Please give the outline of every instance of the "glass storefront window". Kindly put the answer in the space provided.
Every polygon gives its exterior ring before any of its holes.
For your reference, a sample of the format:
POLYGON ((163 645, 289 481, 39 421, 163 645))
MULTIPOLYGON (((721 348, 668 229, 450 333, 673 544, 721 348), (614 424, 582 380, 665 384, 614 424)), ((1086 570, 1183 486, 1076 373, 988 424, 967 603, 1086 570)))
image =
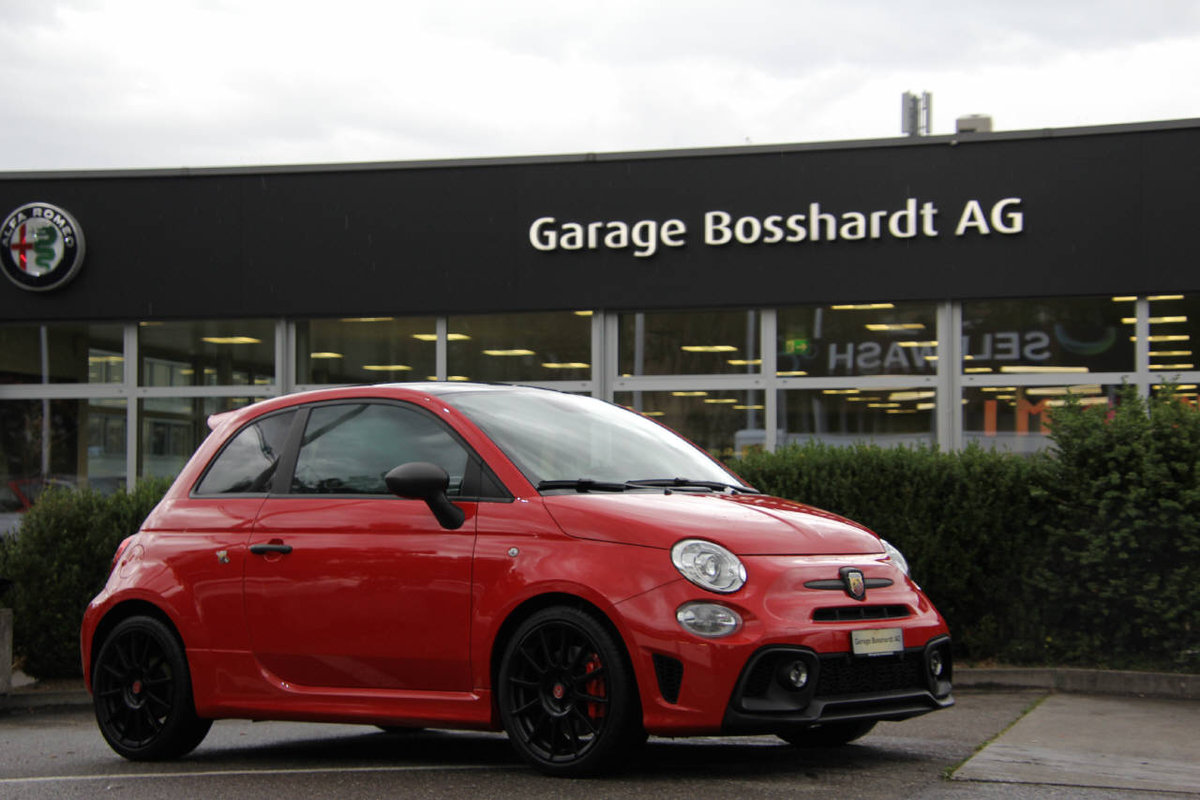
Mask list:
POLYGON ((151 398, 140 400, 138 407, 138 421, 140 437, 140 449, 137 473, 139 478, 176 476, 195 450, 210 432, 206 421, 210 415, 243 407, 253 402, 256 398, 237 397, 205 398, 151 398))
POLYGON ((1001 449, 1020 454, 1030 454, 1050 447, 1049 420, 1054 408, 1066 404, 1068 395, 1076 396, 1081 404, 1106 406, 1115 402, 1120 389, 1119 385, 1074 384, 1051 386, 1028 386, 968 387, 964 389, 963 412, 964 443, 978 443, 988 449, 1001 449))
MULTIPOLYGON (((1200 409, 1200 385, 1194 384, 1182 384, 1176 383, 1169 388, 1173 395, 1178 401, 1199 409, 1200 409)), ((1151 386, 1151 391, 1156 395, 1167 390, 1166 386, 1156 384, 1151 386)))
POLYGON ((567 311, 451 317, 448 322, 448 380, 461 380, 509 382, 528 381, 590 380, 592 374, 591 335, 592 311, 567 311))
MULTIPOLYGON (((1149 310, 1149 369, 1167 378, 1174 372, 1183 372, 1197 369, 1194 342, 1200 339, 1200 296, 1189 297, 1182 294, 1151 295, 1147 298, 1149 310)), ((1125 326, 1131 333, 1133 327, 1125 326)))
POLYGON ((936 392, 930 387, 912 388, 853 388, 798 390, 780 390, 779 395, 779 446, 816 440, 838 446, 867 441, 883 446, 934 444, 936 436, 936 392))
POLYGON ((639 412, 669 427, 718 458, 742 455, 749 449, 762 447, 764 440, 763 418, 764 410, 763 392, 758 390, 709 390, 696 389, 675 391, 628 391, 615 393, 614 402, 639 412))
POLYGON ((436 379, 436 320, 431 317, 409 318, 365 317, 355 318, 301 321, 296 323, 296 358, 297 382, 301 384, 347 384, 436 379))
POLYGON ((123 327, 118 324, 55 323, 42 325, 0 325, 0 383, 8 384, 75 383, 102 384, 120 383, 124 380, 123 327))
POLYGON ((1122 372, 1134 369, 1135 351, 1133 340, 1135 304, 1133 297, 1089 297, 971 302, 963 304, 963 373, 984 374, 1058 372, 1122 372))
POLYGON ((139 324, 138 333, 141 368, 138 385, 151 387, 184 386, 269 385, 275 383, 275 324, 273 320, 243 320, 190 322, 144 322, 139 324))
POLYGON ((935 304, 873 302, 865 303, 781 308, 777 315, 777 376, 782 377, 813 377, 891 375, 930 375, 936 372, 937 327, 935 304))
POLYGON ((728 374, 756 373, 761 371, 759 316, 755 310, 656 312, 625 313, 620 315, 619 352, 619 371, 622 376, 728 374))
POLYGON ((0 529, 7 529, 15 519, 11 515, 26 511, 43 489, 56 486, 87 487, 107 492, 124 487, 126 456, 126 403, 120 399, 35 399, 0 401, 0 529))

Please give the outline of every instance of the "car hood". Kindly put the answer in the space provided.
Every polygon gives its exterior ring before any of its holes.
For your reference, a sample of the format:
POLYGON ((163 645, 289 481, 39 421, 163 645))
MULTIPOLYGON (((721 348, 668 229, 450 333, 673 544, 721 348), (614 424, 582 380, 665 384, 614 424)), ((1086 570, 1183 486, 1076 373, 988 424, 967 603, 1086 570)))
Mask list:
POLYGON ((817 555, 882 553, 883 549, 877 536, 861 525, 827 512, 783 499, 759 495, 702 494, 676 491, 669 493, 633 492, 618 494, 585 493, 544 496, 545 507, 566 534, 580 538, 667 549, 683 538, 701 538, 716 542, 739 555, 817 555))

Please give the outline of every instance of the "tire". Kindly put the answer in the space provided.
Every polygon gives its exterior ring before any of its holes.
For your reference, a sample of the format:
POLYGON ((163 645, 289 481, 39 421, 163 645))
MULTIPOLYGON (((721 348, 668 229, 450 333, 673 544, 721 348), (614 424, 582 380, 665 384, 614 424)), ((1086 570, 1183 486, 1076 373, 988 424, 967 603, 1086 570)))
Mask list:
POLYGON ((644 739, 635 679, 622 648, 606 628, 591 615, 572 607, 551 607, 537 612, 521 624, 505 648, 498 675, 498 699, 502 722, 517 753, 538 770, 551 776, 576 777, 601 772, 644 739))
POLYGON ((137 616, 122 621, 108 635, 99 650, 93 669, 92 685, 95 714, 101 733, 115 752, 130 760, 147 761, 177 758, 193 750, 205 738, 212 721, 199 718, 195 712, 189 673, 183 648, 171 630, 153 617, 137 616))
POLYGON ((844 745, 864 736, 874 728, 875 721, 838 722, 825 724, 815 727, 777 734, 784 740, 796 747, 835 747, 844 745))

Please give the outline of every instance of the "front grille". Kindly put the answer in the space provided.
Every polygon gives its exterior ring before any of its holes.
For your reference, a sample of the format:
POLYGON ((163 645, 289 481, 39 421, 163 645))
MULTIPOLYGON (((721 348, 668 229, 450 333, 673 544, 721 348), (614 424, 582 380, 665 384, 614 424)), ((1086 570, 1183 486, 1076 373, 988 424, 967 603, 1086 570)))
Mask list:
POLYGON ((675 658, 659 654, 653 654, 653 659, 658 685, 662 696, 668 703, 677 704, 681 690, 684 670, 682 662, 675 658))
POLYGON ((851 658, 846 656, 822 657, 818 684, 815 692, 816 698, 858 694, 865 694, 901 690, 922 690, 928 688, 922 659, 918 653, 910 653, 901 655, 879 656, 864 658, 851 658))
POLYGON ((825 608, 819 608, 814 611, 812 619, 816 622, 844 622, 895 619, 904 618, 911 615, 910 609, 904 605, 885 605, 879 606, 857 605, 825 608))

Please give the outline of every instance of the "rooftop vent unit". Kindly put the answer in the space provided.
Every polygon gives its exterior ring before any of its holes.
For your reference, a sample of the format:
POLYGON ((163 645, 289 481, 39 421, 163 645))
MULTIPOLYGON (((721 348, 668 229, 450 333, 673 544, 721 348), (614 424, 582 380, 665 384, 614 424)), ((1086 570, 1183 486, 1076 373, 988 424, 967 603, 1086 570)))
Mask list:
POLYGON ((957 118, 956 123, 956 132, 960 134, 969 133, 989 133, 993 131, 993 121, 991 115, 979 114, 969 114, 957 118))

